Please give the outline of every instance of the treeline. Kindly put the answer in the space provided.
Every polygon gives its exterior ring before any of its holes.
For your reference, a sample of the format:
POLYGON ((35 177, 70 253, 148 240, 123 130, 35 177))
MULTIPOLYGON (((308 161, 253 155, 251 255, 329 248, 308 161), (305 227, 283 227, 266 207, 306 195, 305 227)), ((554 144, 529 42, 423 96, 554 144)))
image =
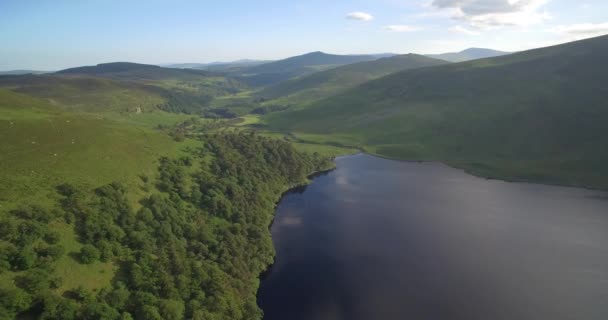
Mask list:
POLYGON ((320 156, 297 153, 289 143, 249 134, 217 134, 204 136, 205 148, 180 159, 160 158, 155 192, 141 200, 138 208, 133 207, 127 197, 128 189, 118 182, 96 188, 93 192, 65 184, 56 188, 62 199, 55 211, 34 207, 14 211, 0 220, 0 269, 2 273, 19 271, 14 287, 0 290, 0 318, 12 319, 21 313, 41 319, 259 319, 263 316, 256 303, 258 276, 272 262, 274 252, 268 228, 278 196, 286 187, 304 182, 307 174, 331 164, 320 156), (93 293, 80 288, 67 292, 57 292, 62 279, 54 277, 55 261, 67 253, 58 243, 60 236, 47 226, 57 218, 72 225, 83 245, 81 251, 74 255, 79 263, 91 263, 98 260, 112 262, 120 267, 110 286, 93 293))

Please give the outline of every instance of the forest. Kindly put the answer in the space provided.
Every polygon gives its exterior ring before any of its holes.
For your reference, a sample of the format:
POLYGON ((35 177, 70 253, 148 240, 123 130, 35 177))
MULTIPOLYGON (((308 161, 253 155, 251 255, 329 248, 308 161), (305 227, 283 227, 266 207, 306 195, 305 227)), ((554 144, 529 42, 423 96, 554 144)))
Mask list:
POLYGON ((275 204, 281 193, 291 187, 305 183, 309 174, 331 166, 329 159, 312 154, 298 152, 287 142, 243 132, 239 133, 213 133, 202 136, 203 146, 179 158, 161 157, 158 162, 158 171, 155 177, 141 176, 142 180, 148 181, 154 191, 136 203, 130 201, 128 187, 116 181, 90 190, 71 184, 59 184, 56 189, 60 200, 51 208, 34 205, 12 210, 0 219, 0 273, 16 273, 14 286, 0 290, 0 319, 26 318, 57 319, 262 319, 262 312, 256 304, 256 293, 259 283, 259 276, 274 260, 274 251, 269 230, 275 204), (83 265, 100 261, 111 262, 119 267, 109 286, 92 292, 80 287, 64 292, 57 290, 65 279, 55 276, 56 261, 67 254, 83 265), (67 224, 75 231, 82 246, 79 252, 67 252, 58 242, 60 235, 47 225, 58 221, 67 224))

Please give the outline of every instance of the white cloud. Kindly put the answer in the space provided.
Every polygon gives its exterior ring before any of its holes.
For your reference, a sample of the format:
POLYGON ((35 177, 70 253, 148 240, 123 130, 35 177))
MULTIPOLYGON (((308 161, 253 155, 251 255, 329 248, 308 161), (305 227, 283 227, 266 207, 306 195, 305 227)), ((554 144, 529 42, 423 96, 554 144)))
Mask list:
POLYGON ((370 21, 374 19, 374 18, 371 14, 364 12, 351 12, 346 15, 346 18, 351 20, 364 21, 370 21))
POLYGON ((409 32, 421 30, 419 29, 421 28, 412 26, 404 25, 390 25, 388 26, 383 27, 384 30, 386 30, 394 32, 409 32))
POLYGON ((565 25, 554 27, 549 31, 563 35, 570 36, 577 39, 580 39, 598 36, 608 34, 608 23, 596 23, 598 24, 590 23, 585 23, 581 24, 565 25))
POLYGON ((460 33, 468 35, 475 36, 480 34, 480 32, 468 29, 464 27, 460 26, 453 26, 455 27, 451 27, 447 30, 451 31, 449 32, 460 33))
POLYGON ((541 10, 550 0, 433 0, 431 6, 437 9, 448 12, 453 19, 464 21, 471 27, 481 29, 486 29, 507 26, 527 26, 541 23, 549 19, 550 15, 546 12, 541 10))

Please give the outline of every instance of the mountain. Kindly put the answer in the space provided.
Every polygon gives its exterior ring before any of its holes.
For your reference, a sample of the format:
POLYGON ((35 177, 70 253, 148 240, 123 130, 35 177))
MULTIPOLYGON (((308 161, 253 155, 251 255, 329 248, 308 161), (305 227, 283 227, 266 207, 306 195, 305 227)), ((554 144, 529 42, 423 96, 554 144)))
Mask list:
POLYGON ((243 69, 241 72, 241 78, 250 85, 261 86, 275 84, 289 79, 340 66, 365 61, 369 61, 378 59, 372 55, 336 55, 319 52, 314 52, 306 54, 243 69))
POLYGON ((435 59, 420 55, 411 54, 382 58, 377 60, 354 63, 286 81, 262 90, 258 95, 265 98, 273 98, 288 97, 290 101, 313 100, 321 98, 325 98, 361 84, 367 81, 400 71, 423 67, 434 66, 447 63, 446 61, 435 59))
POLYGON ((440 160, 483 175, 511 179, 540 181, 572 185, 608 188, 608 148, 604 138, 608 136, 608 66, 605 58, 608 54, 608 35, 586 40, 498 57, 400 72, 366 83, 340 95, 316 102, 306 107, 268 115, 265 119, 272 129, 299 133, 336 143, 362 146, 368 151, 385 156, 403 159, 440 160))
POLYGON ((461 62, 479 59, 495 57, 506 55, 511 53, 489 49, 479 48, 470 48, 460 52, 447 53, 439 54, 431 54, 426 56, 434 58, 452 62, 461 62))

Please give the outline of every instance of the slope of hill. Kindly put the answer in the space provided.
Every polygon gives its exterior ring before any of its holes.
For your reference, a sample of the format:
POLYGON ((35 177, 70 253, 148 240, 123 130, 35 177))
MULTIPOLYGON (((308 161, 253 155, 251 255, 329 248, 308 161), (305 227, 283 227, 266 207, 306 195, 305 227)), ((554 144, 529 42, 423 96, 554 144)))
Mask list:
MULTIPOLYGON (((5 89, 0 89, 0 238, 0 319, 133 319, 262 319, 262 313, 255 303, 259 275, 273 260, 274 251, 268 227, 277 198, 289 187, 306 182, 306 175, 328 164, 319 157, 296 152, 292 145, 284 141, 237 133, 191 134, 191 138, 173 139, 167 132, 139 122, 107 120, 105 112, 85 114, 70 111, 35 97, 5 89)), ((158 123, 177 129, 201 120, 182 119, 176 124, 174 115, 163 113, 158 123)))
POLYGON ((122 112, 135 111, 137 107, 146 111, 150 111, 165 102, 160 91, 154 91, 136 83, 123 83, 111 79, 87 76, 68 76, 56 74, 39 75, 0 76, 0 88, 8 88, 15 92, 29 95, 33 97, 42 98, 57 106, 73 111, 90 112, 122 112))
POLYGON ((389 57, 371 61, 360 62, 339 67, 286 81, 264 89, 258 95, 261 97, 275 99, 273 98, 288 97, 290 102, 315 100, 321 98, 325 98, 361 84, 367 81, 400 71, 417 68, 440 65, 447 62, 415 54, 408 54, 389 57))
POLYGON ((242 79, 250 85, 259 86, 263 86, 277 83, 285 80, 344 65, 365 61, 375 60, 376 57, 369 55, 338 55, 328 54, 321 52, 310 53, 264 64, 244 69, 241 72, 242 79))
POLYGON ((489 176, 608 188, 608 148, 604 140, 608 133, 608 66, 604 60, 608 53, 608 36, 528 51, 505 56, 449 65, 405 71, 372 81, 338 96, 317 102, 306 108, 268 115, 267 120, 272 128, 281 130, 325 135, 325 141, 364 146, 370 151, 385 156, 406 159, 441 160, 489 176))
POLYGON ((497 57, 510 54, 509 52, 506 52, 489 49, 481 48, 470 48, 460 52, 456 52, 439 54, 431 54, 426 56, 434 58, 443 60, 451 62, 463 62, 473 60, 486 58, 497 57))

